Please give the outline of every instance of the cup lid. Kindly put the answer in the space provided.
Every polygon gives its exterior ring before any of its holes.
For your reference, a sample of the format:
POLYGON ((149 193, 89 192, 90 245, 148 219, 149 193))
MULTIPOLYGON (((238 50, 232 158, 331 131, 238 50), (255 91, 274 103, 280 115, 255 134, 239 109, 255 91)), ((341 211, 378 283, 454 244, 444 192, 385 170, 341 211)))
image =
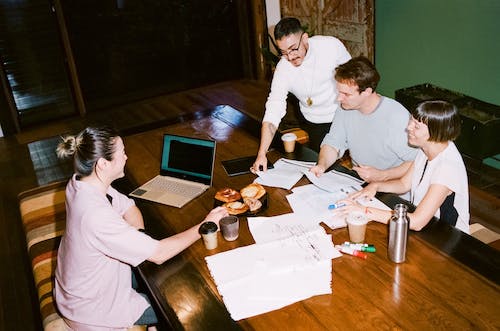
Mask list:
POLYGON ((205 222, 200 225, 199 229, 199 233, 202 234, 207 234, 211 233, 216 232, 218 228, 216 223, 209 221, 210 222, 205 222))
POLYGON ((297 138, 296 134, 292 133, 286 133, 281 136, 281 139, 285 141, 289 141, 296 140, 297 138))

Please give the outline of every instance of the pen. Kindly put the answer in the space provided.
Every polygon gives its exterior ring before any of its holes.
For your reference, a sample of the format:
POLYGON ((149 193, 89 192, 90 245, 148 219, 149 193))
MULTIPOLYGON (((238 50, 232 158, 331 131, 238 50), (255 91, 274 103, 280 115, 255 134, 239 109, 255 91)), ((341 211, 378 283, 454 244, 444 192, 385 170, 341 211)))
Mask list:
POLYGON ((360 244, 348 242, 346 240, 342 246, 348 247, 362 252, 372 252, 370 253, 376 252, 376 248, 371 244, 360 244))
POLYGON ((335 245, 335 249, 336 248, 341 251, 340 252, 358 257, 364 259, 366 259, 368 255, 358 250, 353 249, 353 248, 341 245, 335 245))
POLYGON ((328 207, 329 210, 331 210, 346 206, 346 204, 342 203, 338 204, 330 204, 328 207))

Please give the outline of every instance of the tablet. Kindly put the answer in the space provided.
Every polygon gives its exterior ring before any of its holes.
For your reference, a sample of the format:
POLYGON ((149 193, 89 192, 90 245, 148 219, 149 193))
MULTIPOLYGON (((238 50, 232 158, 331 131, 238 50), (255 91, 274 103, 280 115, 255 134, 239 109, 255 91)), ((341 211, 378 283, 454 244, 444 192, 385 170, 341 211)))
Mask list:
MULTIPOLYGON (((256 156, 246 156, 248 157, 243 157, 235 159, 230 160, 226 160, 221 162, 228 176, 234 176, 238 175, 251 173, 250 168, 253 164, 255 162, 256 156)), ((272 164, 268 159, 267 161, 268 170, 273 168, 272 164)))

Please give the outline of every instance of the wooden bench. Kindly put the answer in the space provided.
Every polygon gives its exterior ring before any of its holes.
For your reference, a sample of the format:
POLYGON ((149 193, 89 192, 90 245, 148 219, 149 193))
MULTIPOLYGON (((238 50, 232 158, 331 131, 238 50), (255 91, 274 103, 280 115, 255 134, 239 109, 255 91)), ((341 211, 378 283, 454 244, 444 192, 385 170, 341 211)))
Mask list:
POLYGON ((65 191, 66 181, 51 184, 26 191, 20 193, 18 197, 21 216, 26 237, 27 247, 39 300, 40 310, 43 326, 46 331, 66 330, 66 325, 57 311, 52 293, 54 286, 54 274, 56 265, 57 251, 63 233, 65 229, 66 214, 65 207, 65 191))

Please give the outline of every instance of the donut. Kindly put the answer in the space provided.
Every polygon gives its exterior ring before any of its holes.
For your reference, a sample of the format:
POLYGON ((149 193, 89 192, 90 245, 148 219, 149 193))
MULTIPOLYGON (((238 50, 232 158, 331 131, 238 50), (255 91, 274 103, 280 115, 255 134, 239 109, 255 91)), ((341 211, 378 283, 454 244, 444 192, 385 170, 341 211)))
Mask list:
POLYGON ((233 202, 241 199, 241 196, 239 192, 233 189, 229 188, 224 188, 216 192, 215 199, 216 199, 223 202, 233 202))
POLYGON ((239 201, 236 201, 232 202, 228 202, 223 205, 227 210, 230 215, 237 215, 245 213, 247 210, 248 212, 249 207, 248 205, 239 201))
POLYGON ((240 193, 243 198, 250 198, 259 199, 263 196, 264 196, 266 192, 263 186, 257 183, 252 183, 240 190, 240 193))
POLYGON ((249 208, 250 212, 254 212, 258 210, 262 207, 262 203, 259 199, 251 198, 244 198, 244 203, 249 206, 249 208))

